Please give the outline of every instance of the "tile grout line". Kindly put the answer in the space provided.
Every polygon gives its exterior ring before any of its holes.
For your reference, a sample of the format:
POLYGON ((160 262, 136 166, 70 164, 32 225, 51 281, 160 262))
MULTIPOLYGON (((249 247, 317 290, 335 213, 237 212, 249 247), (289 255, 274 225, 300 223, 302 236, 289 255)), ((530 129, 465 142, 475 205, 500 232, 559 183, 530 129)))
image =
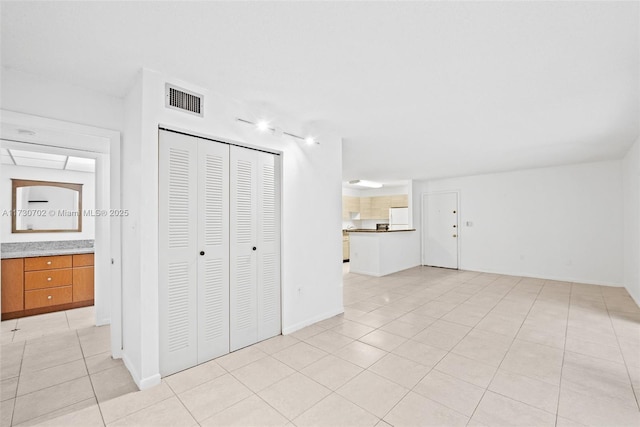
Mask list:
MULTIPOLYGON (((43 388, 26 393, 20 396, 17 396, 17 387, 16 390, 16 396, 15 400, 17 401, 17 398, 26 396, 45 390, 52 388, 61 384, 65 384, 76 380, 83 377, 79 377, 65 381, 43 388)), ((22 423, 30 421, 40 417, 43 417, 65 408, 59 408, 54 410, 23 421, 22 423)), ((38 372, 47 369, 59 367, 67 364, 76 362, 81 359, 77 359, 72 361, 59 364, 48 368, 44 368, 37 370, 32 372, 38 372)), ((26 352, 26 346, 27 342, 25 341, 23 353, 23 357, 21 361, 20 377, 22 373, 22 363, 24 359, 24 352, 26 352)), ((67 407, 82 402, 82 400, 66 406, 67 407)), ((12 420, 14 415, 12 414, 12 420)), ((87 398, 83 400, 88 400, 87 398)), ((86 362, 85 365, 86 368, 86 362)), ((95 392, 94 395, 95 398, 95 392)))
POLYGON ((15 414, 15 408, 17 403, 18 397, 17 392, 18 394, 18 390, 20 383, 20 379, 22 371, 22 367, 24 358, 24 354, 26 350, 26 342, 25 340, 22 346, 22 349, 20 361, 20 366, 17 379, 18 378, 16 386, 16 395, 15 395, 12 407, 11 412, 10 426, 13 426, 13 421, 15 414))
MULTIPOLYGON (((392 412, 399 403, 406 398, 407 395, 412 392, 417 394, 422 397, 445 407, 465 417, 467 417, 466 415, 462 414, 456 410, 440 403, 434 400, 420 394, 414 391, 414 390, 421 381, 434 370, 438 363, 448 355, 452 350, 448 350, 446 354, 441 358, 438 361, 427 373, 425 373, 414 387, 408 389, 407 393, 404 394, 402 398, 391 407, 391 409, 380 419, 387 422, 384 418, 392 412)), ((448 314, 473 297, 488 287, 492 283, 498 279, 496 278, 491 282, 487 283, 484 287, 477 292, 471 295, 466 299, 457 304, 456 306, 439 317, 437 321, 442 320, 442 316, 444 316, 448 314)), ((443 295, 460 287, 467 282, 463 282, 449 291, 442 294, 439 296, 443 295)), ((462 341, 474 328, 473 326, 458 342, 458 343, 462 341)), ((429 328, 432 325, 430 325, 423 329, 423 331, 429 328)), ((501 301, 506 295, 506 294, 499 300, 501 301)), ((428 344, 421 343, 420 344, 426 345, 428 344)), ((438 348, 434 346, 430 346, 430 347, 438 348)), ((401 358, 403 356, 397 355, 401 358)), ((469 420, 472 418, 468 416, 469 420)), ((483 318, 486 317, 487 313, 483 318)), ((512 288, 516 285, 514 284, 512 288)), ((429 301, 430 302, 436 299, 429 301)))
MULTIPOLYGON (((165 381, 165 383, 169 388, 174 395, 171 397, 176 397, 180 403, 185 409, 193 419, 199 426, 201 425, 195 416, 189 409, 180 397, 178 393, 176 393, 169 383, 165 381)), ((147 406, 136 411, 121 418, 122 419, 139 412, 150 407, 154 405, 165 401, 172 398, 168 396, 168 398, 147 406)), ((207 382, 192 387, 195 388, 207 382)), ((217 377, 210 381, 212 381, 220 377, 217 377)), ((229 374, 228 370, 226 374, 229 374)), ((226 369, 220 367, 224 370, 226 369)), ((208 416, 205 420, 209 418, 208 416)))
POLYGON ((103 425, 107 426, 102 413, 102 409, 98 400, 94 385, 86 362, 86 359, 78 331, 76 328, 75 332, 78 342, 84 363, 86 371, 87 371, 87 376, 91 385, 92 391, 102 420, 103 425))
POLYGON ((572 282, 569 291, 569 298, 567 306, 567 310, 565 331, 564 342, 562 356, 562 362, 560 370, 560 377, 558 387, 558 397, 556 407, 555 421, 555 425, 557 426, 559 414, 559 410, 562 387, 562 376, 564 367, 564 363, 567 350, 566 349, 568 330, 570 316, 571 310, 571 302, 573 295, 573 284, 572 282))
MULTIPOLYGON (((472 419, 485 396, 494 379, 499 370, 512 347, 516 339, 518 334, 516 334, 512 339, 510 344, 508 348, 497 367, 485 389, 474 410, 469 418, 468 425, 472 419)), ((536 302, 541 292, 544 287, 544 282, 536 294, 536 296, 528 310, 526 315, 523 319, 519 328, 518 331, 519 332, 530 313, 536 302)), ((523 276, 511 289, 510 291, 514 289, 518 284, 524 280, 523 276)), ((504 295, 501 301, 509 294, 509 292, 504 295)), ((508 398, 512 400, 516 399, 508 398)))
POLYGON ((636 405, 636 409, 640 410, 640 404, 638 403, 640 396, 637 395, 631 376, 625 355, 620 345, 620 340, 619 338, 612 320, 608 305, 607 306, 606 300, 603 295, 603 298, 608 317, 613 330, 616 341, 618 345, 618 349, 622 357, 629 381, 636 405))

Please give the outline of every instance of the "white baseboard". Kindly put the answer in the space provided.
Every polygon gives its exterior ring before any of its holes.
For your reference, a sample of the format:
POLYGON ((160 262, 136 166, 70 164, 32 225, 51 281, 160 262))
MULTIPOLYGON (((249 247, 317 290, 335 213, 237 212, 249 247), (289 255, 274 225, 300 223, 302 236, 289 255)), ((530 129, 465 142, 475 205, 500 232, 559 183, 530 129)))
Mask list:
POLYGON ((125 353, 122 354, 122 359, 125 365, 139 389, 140 390, 144 390, 152 387, 161 383, 161 377, 159 373, 146 378, 142 378, 129 359, 125 353))
POLYGON ((556 276, 549 276, 545 275, 544 277, 538 274, 532 273, 513 271, 498 271, 490 269, 487 269, 470 266, 461 266, 459 270, 505 275, 522 277, 535 278, 545 280, 549 280, 569 282, 612 287, 625 287, 622 283, 605 282, 580 279, 570 277, 556 276))
POLYGON ((290 326, 283 327, 282 332, 283 335, 287 335, 292 333, 305 327, 318 322, 335 316, 344 313, 344 307, 339 308, 322 314, 306 320, 302 321, 290 326))
POLYGON ((111 322, 110 318, 103 318, 101 319, 97 319, 96 322, 96 326, 102 326, 106 325, 111 324, 111 322))

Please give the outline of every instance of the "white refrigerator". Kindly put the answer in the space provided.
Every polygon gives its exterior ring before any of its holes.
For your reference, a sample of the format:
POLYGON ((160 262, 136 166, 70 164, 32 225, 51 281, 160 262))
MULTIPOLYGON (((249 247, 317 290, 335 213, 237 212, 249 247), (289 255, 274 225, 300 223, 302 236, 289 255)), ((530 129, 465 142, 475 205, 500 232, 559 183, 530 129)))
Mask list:
POLYGON ((398 230, 409 229, 409 208, 389 208, 389 230, 398 230))

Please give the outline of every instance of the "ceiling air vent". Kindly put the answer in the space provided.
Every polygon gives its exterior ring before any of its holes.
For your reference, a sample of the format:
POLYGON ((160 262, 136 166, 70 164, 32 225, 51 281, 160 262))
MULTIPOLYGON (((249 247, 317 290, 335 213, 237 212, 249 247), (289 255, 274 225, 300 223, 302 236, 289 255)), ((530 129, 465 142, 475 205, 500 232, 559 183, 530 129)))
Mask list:
POLYGON ((175 109, 187 112, 203 117, 203 96, 169 84, 167 83, 165 87, 165 107, 175 109))

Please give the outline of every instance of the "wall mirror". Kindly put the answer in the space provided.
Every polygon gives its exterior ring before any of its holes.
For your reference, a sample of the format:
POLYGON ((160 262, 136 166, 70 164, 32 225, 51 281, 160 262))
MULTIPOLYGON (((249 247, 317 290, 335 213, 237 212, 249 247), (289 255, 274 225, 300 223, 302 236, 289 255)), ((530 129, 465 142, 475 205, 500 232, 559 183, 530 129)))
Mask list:
POLYGON ((82 184, 12 179, 12 233, 64 232, 82 232, 82 184))

